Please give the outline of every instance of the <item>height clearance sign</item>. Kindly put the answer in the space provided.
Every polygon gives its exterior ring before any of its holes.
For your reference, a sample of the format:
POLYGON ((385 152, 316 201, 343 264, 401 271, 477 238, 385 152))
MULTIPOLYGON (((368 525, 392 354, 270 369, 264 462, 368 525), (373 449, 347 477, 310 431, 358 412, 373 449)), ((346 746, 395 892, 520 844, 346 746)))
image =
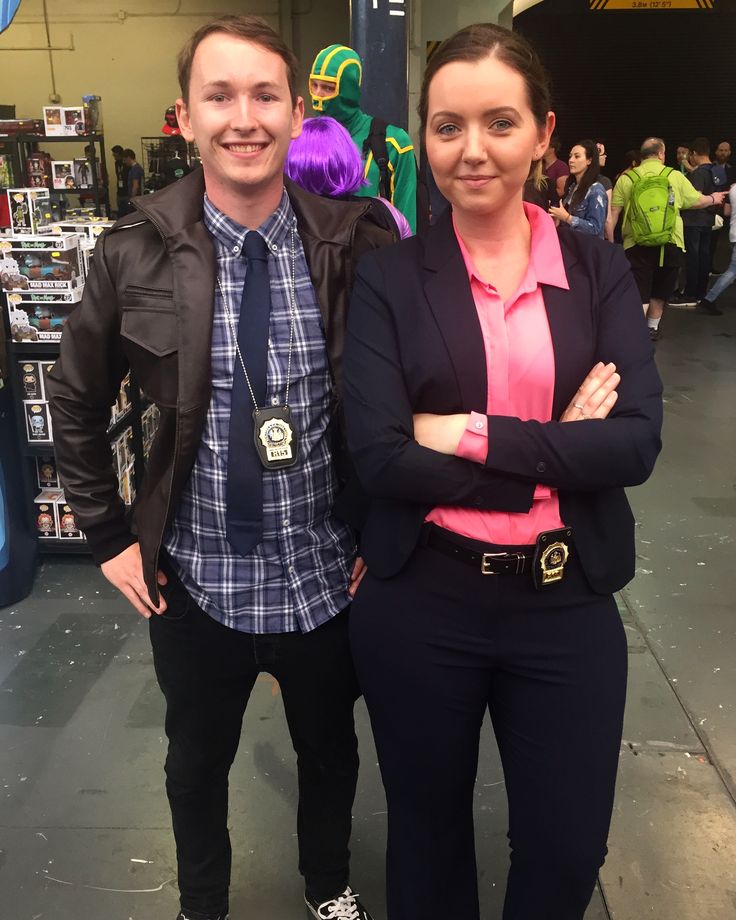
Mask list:
POLYGON ((589 0, 590 9, 594 11, 627 10, 675 10, 690 9, 713 10, 716 0, 589 0))

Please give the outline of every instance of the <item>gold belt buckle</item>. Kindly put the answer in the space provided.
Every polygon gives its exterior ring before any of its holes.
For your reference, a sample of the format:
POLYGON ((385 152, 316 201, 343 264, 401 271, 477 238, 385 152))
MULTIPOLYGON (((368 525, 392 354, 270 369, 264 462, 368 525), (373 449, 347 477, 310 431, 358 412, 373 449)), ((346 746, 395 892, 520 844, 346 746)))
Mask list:
POLYGON ((499 574, 490 570, 491 559, 506 555, 503 553, 485 553, 482 555, 481 566, 481 574, 485 576, 491 576, 499 574))
POLYGON ((569 556, 569 549, 566 543, 558 541, 545 548, 540 557, 540 561, 542 580, 542 585, 551 584, 562 580, 564 576, 564 568, 569 556))

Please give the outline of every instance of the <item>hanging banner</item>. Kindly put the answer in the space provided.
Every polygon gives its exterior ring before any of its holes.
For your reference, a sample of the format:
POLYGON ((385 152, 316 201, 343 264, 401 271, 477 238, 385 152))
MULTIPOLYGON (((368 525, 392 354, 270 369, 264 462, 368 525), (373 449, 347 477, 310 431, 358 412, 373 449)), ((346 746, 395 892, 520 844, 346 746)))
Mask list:
POLYGON ((20 0, 0 0, 0 33, 6 30, 11 23, 20 5, 20 0))
POLYGON ((588 0, 591 11, 632 10, 680 10, 684 9, 693 10, 713 10, 716 0, 588 0))

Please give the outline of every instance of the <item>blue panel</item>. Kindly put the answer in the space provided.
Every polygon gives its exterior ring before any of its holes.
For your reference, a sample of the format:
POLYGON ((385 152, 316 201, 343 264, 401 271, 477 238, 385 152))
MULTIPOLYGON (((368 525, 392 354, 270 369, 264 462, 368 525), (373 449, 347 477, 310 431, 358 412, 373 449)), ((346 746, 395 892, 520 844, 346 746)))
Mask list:
POLYGON ((20 0, 0 0, 0 32, 4 31, 11 23, 20 5, 20 0))

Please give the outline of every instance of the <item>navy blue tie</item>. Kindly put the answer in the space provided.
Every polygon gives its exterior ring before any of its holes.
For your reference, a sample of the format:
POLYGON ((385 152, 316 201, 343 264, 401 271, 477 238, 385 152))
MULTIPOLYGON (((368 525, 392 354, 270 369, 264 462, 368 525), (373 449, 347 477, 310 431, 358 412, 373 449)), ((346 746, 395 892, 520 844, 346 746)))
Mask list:
MULTIPOLYGON (((233 382, 229 431, 226 497, 226 535, 231 546, 241 555, 246 556, 262 539, 262 513, 263 499, 262 478, 264 470, 255 447, 253 437, 253 403, 239 358, 236 353, 233 371, 233 382)), ((247 260, 247 268, 238 324, 238 344, 258 407, 264 406, 266 398, 269 324, 271 303, 268 267, 268 248, 262 236, 253 230, 245 236, 244 253, 247 260)))

